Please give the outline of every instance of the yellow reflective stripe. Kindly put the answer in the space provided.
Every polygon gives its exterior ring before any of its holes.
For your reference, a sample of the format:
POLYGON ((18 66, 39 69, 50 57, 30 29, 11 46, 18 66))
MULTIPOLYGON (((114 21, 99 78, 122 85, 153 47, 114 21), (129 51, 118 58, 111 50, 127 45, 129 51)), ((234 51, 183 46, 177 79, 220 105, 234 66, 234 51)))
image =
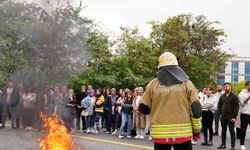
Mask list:
POLYGON ((181 131, 185 130, 189 130, 193 127, 191 126, 187 127, 183 127, 179 128, 181 127, 175 128, 151 128, 151 130, 156 131, 154 130, 168 131, 180 131, 181 129, 181 131))
POLYGON ((200 129, 201 127, 201 118, 192 118, 194 117, 191 118, 192 122, 193 129, 200 129))
POLYGON ((156 135, 152 134, 152 137, 155 138, 171 138, 184 137, 192 136, 194 134, 190 133, 186 133, 188 134, 174 134, 160 135, 156 135))
POLYGON ((168 138, 185 137, 192 136, 192 129, 193 127, 191 123, 187 123, 183 124, 178 124, 162 125, 153 125, 151 126, 152 132, 152 137, 155 138, 168 138))
POLYGON ((157 127, 184 127, 191 126, 191 123, 187 123, 185 124, 176 124, 162 125, 152 125, 152 128, 157 127))
POLYGON ((152 131, 152 135, 162 135, 166 134, 164 135, 175 134, 183 134, 192 133, 192 130, 188 130, 186 131, 181 131, 177 132, 173 131, 174 132, 158 132, 152 131))

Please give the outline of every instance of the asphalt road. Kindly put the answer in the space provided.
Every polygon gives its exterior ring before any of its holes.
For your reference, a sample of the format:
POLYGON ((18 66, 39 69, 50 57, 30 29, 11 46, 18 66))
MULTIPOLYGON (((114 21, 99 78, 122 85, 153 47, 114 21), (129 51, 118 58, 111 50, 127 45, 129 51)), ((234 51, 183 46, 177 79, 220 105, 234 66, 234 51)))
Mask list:
MULTIPOLYGON (((134 150, 153 149, 153 145, 152 142, 147 140, 148 139, 143 140, 127 139, 118 139, 118 137, 117 136, 113 136, 102 133, 99 135, 84 134, 78 133, 74 133, 76 134, 72 135, 75 145, 81 150, 134 150)), ((46 133, 44 133, 33 131, 25 131, 21 129, 17 129, 15 130, 8 127, 4 128, 6 129, 1 129, 0 132, 0 150, 39 150, 39 144, 36 139, 38 138, 36 137, 41 137, 46 135, 46 133)), ((199 146, 203 139, 201 139, 197 145, 194 145, 194 150, 215 150, 218 145, 219 147, 221 141, 219 136, 215 137, 214 138, 214 146, 210 147, 206 147, 199 146)), ((250 133, 248 132, 246 143, 249 149, 250 147, 250 133)), ((228 136, 227 140, 227 144, 228 150, 230 147, 230 140, 228 136)), ((239 150, 239 143, 238 139, 236 143, 238 144, 236 146, 239 150)))

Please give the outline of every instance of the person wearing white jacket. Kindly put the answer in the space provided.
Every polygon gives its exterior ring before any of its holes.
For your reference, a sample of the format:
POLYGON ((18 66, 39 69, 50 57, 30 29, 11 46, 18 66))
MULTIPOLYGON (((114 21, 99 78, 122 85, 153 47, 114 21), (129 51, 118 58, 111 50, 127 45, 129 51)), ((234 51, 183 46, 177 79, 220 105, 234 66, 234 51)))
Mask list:
POLYGON ((250 126, 250 81, 247 81, 245 85, 247 87, 241 91, 239 95, 240 104, 240 108, 241 116, 240 114, 241 124, 241 136, 240 140, 241 148, 239 149, 244 150, 246 149, 245 144, 246 131, 248 126, 249 124, 250 126))
POLYGON ((202 125, 204 132, 204 142, 200 145, 205 146, 212 146, 213 144, 212 140, 213 138, 213 127, 212 129, 214 114, 213 115, 214 111, 213 105, 214 107, 214 102, 216 101, 216 97, 213 93, 212 95, 213 89, 212 87, 208 87, 206 93, 207 95, 202 99, 200 99, 200 101, 202 108, 202 125), (209 143, 208 140, 208 129, 209 131, 209 143))

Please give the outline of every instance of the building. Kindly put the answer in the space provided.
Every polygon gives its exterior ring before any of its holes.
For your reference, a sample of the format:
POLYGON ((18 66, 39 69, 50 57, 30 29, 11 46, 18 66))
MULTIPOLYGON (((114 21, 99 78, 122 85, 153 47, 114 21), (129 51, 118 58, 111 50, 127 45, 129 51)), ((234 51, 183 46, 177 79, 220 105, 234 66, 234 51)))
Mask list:
POLYGON ((222 84, 226 82, 235 83, 237 83, 243 81, 250 81, 250 57, 234 57, 227 62, 226 63, 226 67, 220 74, 218 78, 218 84, 222 84))

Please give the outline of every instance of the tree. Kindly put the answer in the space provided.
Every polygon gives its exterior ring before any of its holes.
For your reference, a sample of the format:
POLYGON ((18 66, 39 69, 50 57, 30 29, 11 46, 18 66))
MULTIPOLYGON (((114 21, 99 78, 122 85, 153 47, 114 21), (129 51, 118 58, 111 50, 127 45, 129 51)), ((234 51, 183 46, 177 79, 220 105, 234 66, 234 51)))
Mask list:
POLYGON ((89 56, 87 51, 86 40, 91 22, 90 20, 83 18, 79 15, 81 8, 74 8, 69 5, 59 6, 51 12, 47 12, 34 4, 18 3, 4 1, 0 3, 1 19, 0 39, 0 53, 2 54, 0 59, 2 63, 1 68, 5 74, 3 78, 5 80, 11 76, 17 80, 23 79, 28 73, 32 79, 29 80, 38 80, 35 82, 51 83, 66 82, 72 74, 82 71, 86 67, 89 56))
POLYGON ((157 67, 157 60, 161 53, 169 51, 176 55, 180 65, 186 72, 197 87, 198 89, 208 85, 215 85, 219 71, 219 70, 225 66, 225 62, 230 56, 221 50, 220 47, 223 44, 225 35, 222 29, 218 29, 213 26, 219 22, 212 22, 207 20, 205 16, 193 16, 189 14, 187 15, 181 15, 170 17, 167 21, 162 23, 156 22, 151 22, 152 30, 149 39, 140 34, 139 29, 137 28, 122 27, 123 33, 115 42, 115 46, 111 47, 108 36, 99 31, 92 33, 89 38, 91 61, 90 70, 87 70, 78 76, 83 80, 82 83, 88 82, 98 87, 113 86, 119 88, 125 88, 126 87, 133 88, 137 86, 145 86, 151 80, 156 77, 157 67), (93 76, 89 77, 85 75, 92 71, 93 76), (112 53, 112 48, 116 50, 115 53, 112 53))
POLYGON ((177 56, 180 66, 186 71, 190 78, 195 84, 199 88, 201 88, 216 81, 218 75, 218 71, 225 66, 225 62, 230 56, 221 50, 221 46, 224 42, 223 37, 226 36, 223 30, 215 28, 213 24, 217 24, 220 22, 214 22, 208 21, 206 17, 202 15, 194 17, 193 15, 189 14, 187 15, 178 15, 170 18, 164 23, 151 22, 152 27, 151 38, 153 42, 154 47, 158 48, 159 55, 165 51, 169 51, 173 53, 177 56))

